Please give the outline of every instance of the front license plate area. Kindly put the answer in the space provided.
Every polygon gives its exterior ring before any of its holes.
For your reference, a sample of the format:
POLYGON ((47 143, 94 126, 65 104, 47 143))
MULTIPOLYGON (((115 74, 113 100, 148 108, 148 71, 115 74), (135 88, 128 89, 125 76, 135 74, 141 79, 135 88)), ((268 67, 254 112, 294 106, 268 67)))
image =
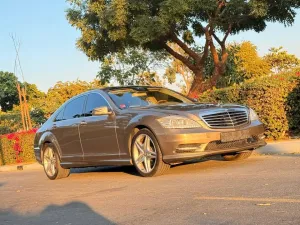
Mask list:
POLYGON ((246 139, 252 136, 250 135, 249 130, 241 130, 239 131, 227 132, 221 133, 221 142, 228 142, 240 140, 246 139))

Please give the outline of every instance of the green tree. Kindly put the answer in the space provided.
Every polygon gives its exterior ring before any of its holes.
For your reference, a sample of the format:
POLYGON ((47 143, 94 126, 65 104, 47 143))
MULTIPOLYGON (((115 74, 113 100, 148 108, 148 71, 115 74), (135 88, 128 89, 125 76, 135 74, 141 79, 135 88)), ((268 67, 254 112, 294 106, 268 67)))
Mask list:
POLYGON ((257 47, 249 41, 243 41, 245 42, 231 44, 227 46, 228 52, 228 59, 226 63, 226 71, 224 75, 219 80, 217 84, 217 88, 230 86, 234 84, 238 84, 248 79, 250 79, 268 75, 271 72, 269 64, 261 57, 259 56, 257 51, 257 47))
POLYGON ((300 65, 300 60, 294 55, 293 54, 289 54, 286 50, 283 49, 283 47, 278 47, 280 48, 273 48, 269 49, 269 53, 263 58, 265 59, 267 63, 269 63, 274 73, 278 73, 290 70, 295 68, 300 65))
POLYGON ((140 48, 139 49, 127 48, 124 52, 120 52, 106 56, 102 62, 100 71, 97 76, 100 80, 102 84, 104 84, 112 81, 117 83, 121 85, 139 85, 147 83, 160 83, 160 79, 156 72, 157 68, 162 67, 162 61, 165 57, 164 53, 158 52, 154 52, 146 51, 140 48))
POLYGON ((294 21, 296 11, 300 6, 300 0, 232 0, 228 1, 224 0, 114 0, 107 1, 98 0, 69 0, 71 8, 67 10, 67 18, 72 25, 81 31, 81 36, 77 42, 77 47, 87 54, 91 60, 101 60, 111 53, 122 52, 129 47, 143 47, 152 51, 159 50, 164 50, 185 64, 195 75, 190 92, 190 96, 216 85, 217 81, 225 72, 228 55, 226 44, 227 37, 231 34, 236 34, 242 31, 253 30, 257 32, 263 31, 266 27, 268 22, 279 22, 290 26, 294 21), (214 64, 214 70, 208 80, 204 78, 204 65, 210 51, 214 64), (195 39, 204 37, 203 50, 200 54, 194 50, 195 39), (169 47, 168 42, 173 42, 179 45, 186 55, 180 54, 169 47), (221 54, 217 52, 216 43, 220 46, 221 54))
POLYGON ((18 104, 19 102, 18 94, 16 86, 17 78, 13 73, 6 72, 0 71, 0 104, 1 110, 5 112, 12 109, 14 104, 18 104))

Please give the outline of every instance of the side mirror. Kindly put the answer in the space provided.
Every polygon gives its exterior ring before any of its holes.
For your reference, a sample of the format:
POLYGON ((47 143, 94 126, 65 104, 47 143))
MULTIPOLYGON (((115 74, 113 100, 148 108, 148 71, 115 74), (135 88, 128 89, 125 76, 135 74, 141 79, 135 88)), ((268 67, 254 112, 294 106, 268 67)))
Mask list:
POLYGON ((94 116, 101 115, 109 115, 113 113, 107 109, 109 108, 106 106, 104 106, 102 107, 95 108, 92 112, 93 117, 94 116))

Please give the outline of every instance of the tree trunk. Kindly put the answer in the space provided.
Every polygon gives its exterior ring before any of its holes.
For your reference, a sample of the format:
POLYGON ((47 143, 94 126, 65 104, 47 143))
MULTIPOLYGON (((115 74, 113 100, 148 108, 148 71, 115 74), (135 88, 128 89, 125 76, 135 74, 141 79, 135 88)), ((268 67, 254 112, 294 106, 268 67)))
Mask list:
POLYGON ((215 65, 214 69, 213 74, 210 80, 211 87, 215 87, 216 86, 218 81, 220 78, 225 72, 226 68, 225 63, 220 62, 216 65, 215 65))
POLYGON ((199 70, 195 72, 194 73, 194 80, 192 82, 190 90, 189 89, 188 97, 193 98, 198 98, 200 94, 204 91, 204 85, 203 76, 204 78, 203 70, 199 70))
POLYGON ((220 78, 225 72, 226 68, 225 63, 220 62, 216 65, 215 65, 213 73, 210 79, 204 81, 203 76, 204 78, 204 71, 202 70, 198 70, 194 72, 194 79, 191 85, 190 92, 189 90, 188 97, 192 98, 196 98, 198 99, 201 93, 216 86, 218 81, 220 78))

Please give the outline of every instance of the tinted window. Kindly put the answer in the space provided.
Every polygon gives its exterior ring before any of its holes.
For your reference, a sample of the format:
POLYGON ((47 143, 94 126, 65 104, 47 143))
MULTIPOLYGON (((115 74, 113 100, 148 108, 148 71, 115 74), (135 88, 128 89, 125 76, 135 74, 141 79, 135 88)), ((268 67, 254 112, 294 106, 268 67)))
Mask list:
POLYGON ((64 113, 63 115, 63 119, 71 119, 81 117, 82 115, 84 103, 86 97, 84 96, 77 98, 68 103, 65 107, 64 113))
POLYGON ((167 104, 172 104, 170 105, 185 103, 193 103, 189 99, 175 92, 168 89, 162 88, 154 88, 156 87, 150 88, 139 87, 135 88, 122 88, 109 91, 108 93, 110 97, 119 108, 122 109, 133 107, 141 107, 150 105, 167 104))
POLYGON ((65 108, 61 109, 57 116, 56 115, 55 121, 59 121, 63 120, 63 117, 64 109, 65 108))
POLYGON ((104 98, 101 95, 94 93, 88 95, 88 99, 87 101, 84 115, 87 116, 92 116, 92 111, 96 108, 106 106, 108 107, 108 105, 104 98))

